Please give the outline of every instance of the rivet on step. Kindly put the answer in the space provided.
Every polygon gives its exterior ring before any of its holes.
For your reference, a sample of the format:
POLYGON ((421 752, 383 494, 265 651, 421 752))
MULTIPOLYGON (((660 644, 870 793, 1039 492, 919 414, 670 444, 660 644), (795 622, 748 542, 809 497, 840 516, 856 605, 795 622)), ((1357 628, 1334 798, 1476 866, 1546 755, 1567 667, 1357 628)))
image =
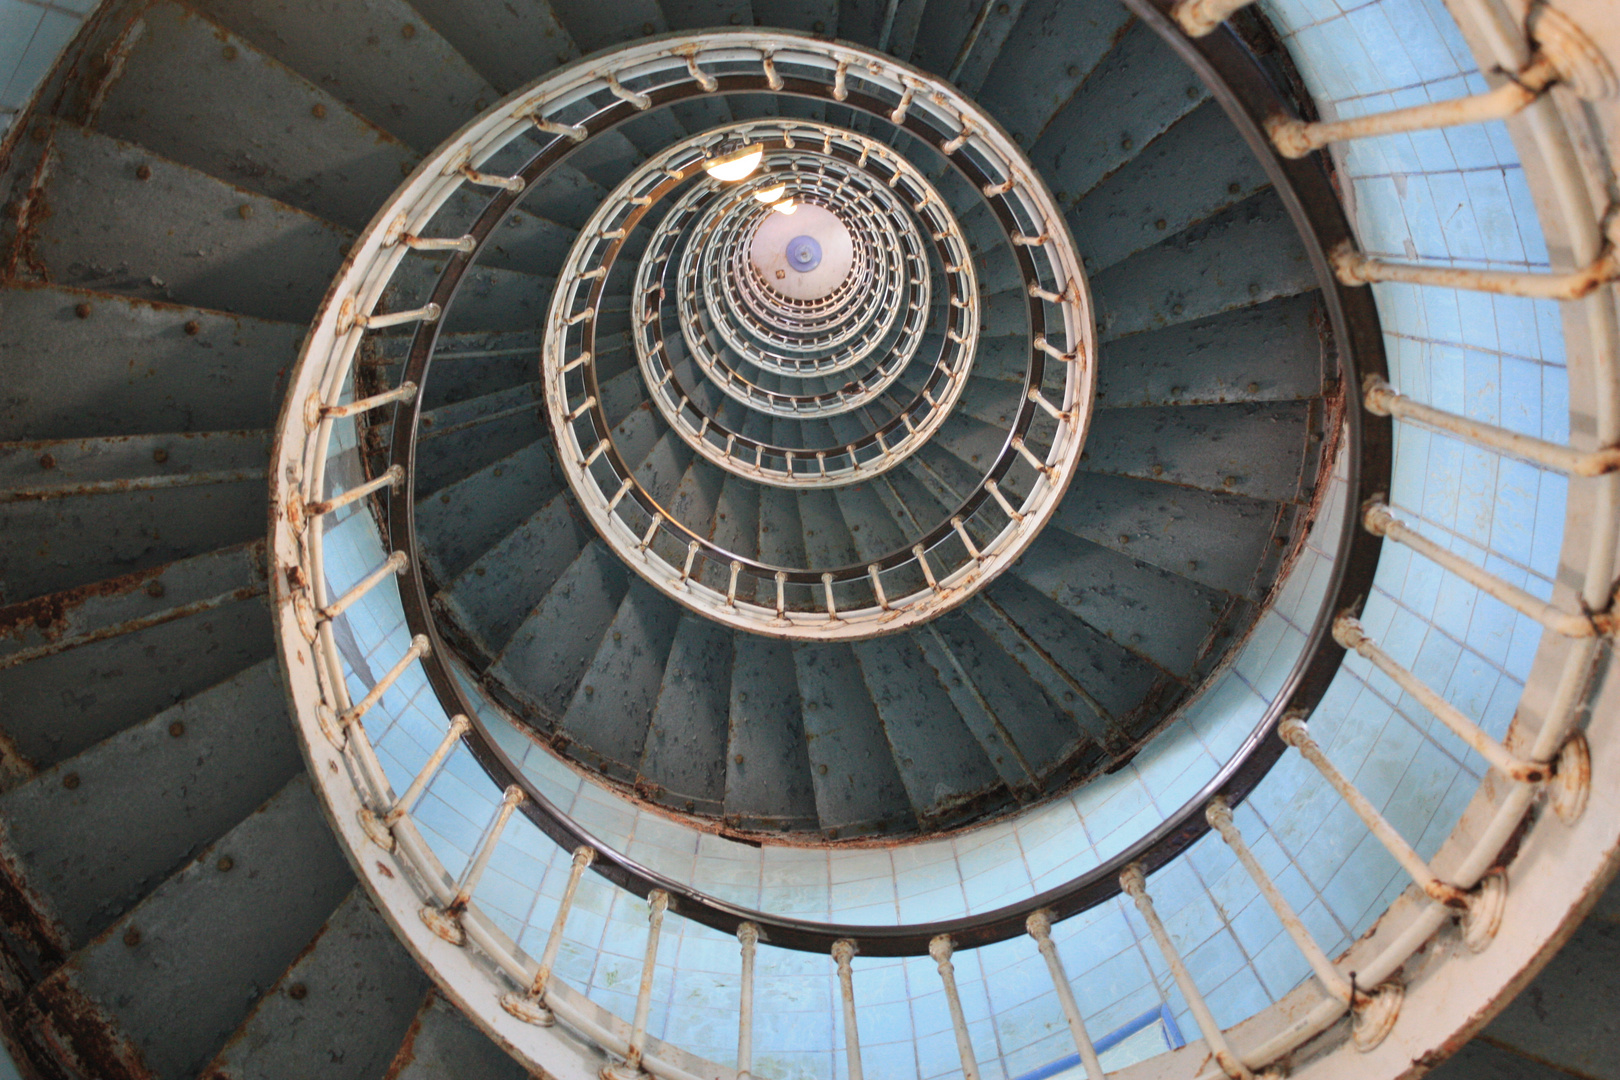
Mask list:
POLYGON ((1121 149, 1128 151, 1132 149, 1134 145, 1133 140, 1128 136, 1122 138, 1120 143, 1121 149))
POLYGON ((1252 296, 1258 296, 1261 291, 1261 286, 1257 283, 1251 283, 1248 287, 1249 294, 1252 296))
POLYGON ((1200 95, 1200 88, 1197 86, 1189 86, 1186 91, 1186 95, 1190 99, 1196 100, 1200 95))
MULTIPOLYGON (((1080 74, 1080 68, 1076 65, 1071 64, 1066 69, 1066 75, 1070 78, 1077 78, 1080 74)), ((1058 198, 1062 198, 1061 193, 1058 198)))
POLYGON ((584 686, 584 693, 588 698, 594 696, 594 686, 588 684, 584 686))
POLYGON ((195 336, 200 333, 201 327, 199 322, 192 320, 184 324, 183 329, 184 333, 188 336, 195 336))
POLYGON ((1162 231, 1167 228, 1167 220, 1162 218, 1155 221, 1155 228, 1162 231))
POLYGON ((166 448, 159 447, 154 449, 152 456, 155 463, 160 464, 166 463, 169 457, 169 454, 166 448))
POLYGON ((818 34, 826 32, 826 25, 824 21, 816 20, 813 24, 812 28, 813 32, 818 34))
POLYGON ((734 757, 734 763, 739 766, 744 764, 745 759, 744 755, 739 754, 734 757))
POLYGON ((695 801, 691 800, 686 800, 684 804, 685 811, 691 812, 695 810, 695 801))
POLYGON ((1246 391, 1251 394, 1258 393, 1260 389, 1258 382, 1250 382, 1246 387, 1246 391))
POLYGON ((1118 540, 1121 545, 1130 543, 1130 537, 1126 534, 1119 534, 1118 540))
POLYGON ((236 59, 238 54, 237 48, 232 45, 227 45, 222 50, 222 55, 225 60, 232 61, 236 59))
POLYGON ((1172 305, 1172 314, 1178 315, 1183 313, 1184 309, 1184 305, 1179 303, 1172 305))
POLYGON ((181 738, 185 733, 185 726, 183 722, 178 720, 171 723, 168 727, 168 732, 171 737, 181 738))
POLYGON ((1234 476, 1228 476, 1223 479, 1223 486, 1230 488, 1235 486, 1238 482, 1238 478, 1234 476))
POLYGON ((1241 190, 1241 186, 1238 182, 1233 182, 1228 185, 1228 192, 1231 194, 1238 194, 1241 190))
POLYGON ((401 36, 407 40, 415 37, 417 31, 415 25, 411 23, 406 23, 401 28, 401 36))
POLYGON ((150 166, 145 163, 137 167, 136 173, 137 179, 144 181, 149 180, 152 174, 150 166))
POLYGON ((294 1000, 300 1001, 305 999, 309 993, 306 984, 299 982, 289 985, 286 992, 288 997, 294 1000))
POLYGON ((216 865, 219 872, 228 872, 234 868, 234 859, 228 855, 224 855, 218 860, 216 865))
POLYGON ((645 22, 642 27, 642 32, 644 36, 649 36, 655 33, 655 26, 650 22, 645 22))
POLYGON ((998 4, 996 8, 996 13, 999 15, 1007 15, 1010 11, 1010 5, 1004 2, 998 4))
POLYGON ((80 776, 76 773, 68 773, 62 777, 62 786, 68 790, 76 790, 80 785, 80 776))
POLYGON ((81 302, 76 305, 74 310, 77 317, 81 319, 88 318, 92 311, 91 305, 87 302, 81 302))
POLYGON ((1165 470, 1163 466, 1159 464, 1154 464, 1151 468, 1152 475, 1157 476, 1162 476, 1165 470))
POLYGON ((450 496, 447 494, 442 494, 440 500, 442 504, 449 504, 451 500, 450 496))
POLYGON ((838 839, 839 833, 839 829, 836 827, 826 829, 826 834, 829 839, 838 839))
POLYGON ((474 569, 475 576, 482 577, 487 576, 487 567, 479 566, 474 569))
POLYGON ((41 468, 45 470, 53 469, 56 465, 56 461, 53 455, 46 453, 40 457, 38 462, 41 468))
POLYGON ((824 763, 817 766, 819 774, 824 775, 828 774, 828 766, 824 763))
POLYGON ((128 928, 123 936, 123 943, 129 947, 134 947, 139 945, 142 940, 141 930, 133 926, 128 928))
POLYGON ((239 206, 238 211, 239 217, 243 220, 247 220, 251 218, 253 214, 253 208, 251 204, 244 203, 239 206))
POLYGON ((314 118, 319 119, 325 118, 327 110, 323 103, 315 103, 311 109, 311 114, 314 118))
POLYGON ((612 634, 612 638, 615 643, 619 643, 622 638, 622 632, 615 630, 612 634))
POLYGON ((42 143, 46 142, 49 136, 49 131, 44 125, 33 128, 32 135, 33 142, 42 143))
POLYGON ((1286 546, 1287 542, 1287 537, 1280 535, 1278 535, 1273 538, 1274 545, 1278 547, 1286 546))
POLYGON ((1189 571, 1197 571, 1199 563, 1195 560, 1189 560, 1187 564, 1189 571))

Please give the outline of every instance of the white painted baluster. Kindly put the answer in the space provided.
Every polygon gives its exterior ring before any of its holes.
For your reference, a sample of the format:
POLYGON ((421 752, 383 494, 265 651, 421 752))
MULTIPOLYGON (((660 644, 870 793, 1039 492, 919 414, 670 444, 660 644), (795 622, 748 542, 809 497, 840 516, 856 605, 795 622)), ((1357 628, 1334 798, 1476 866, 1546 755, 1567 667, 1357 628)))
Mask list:
POLYGON ((1620 469, 1620 445, 1592 451, 1582 451, 1496 426, 1476 421, 1413 401, 1382 379, 1370 377, 1366 386, 1363 402, 1367 410, 1377 415, 1402 418, 1457 435, 1479 445, 1524 459, 1540 466, 1578 476, 1600 476, 1620 469))
POLYGON ((414 382, 406 381, 392 389, 367 398, 357 400, 347 404, 321 406, 320 417, 326 419, 338 419, 361 415, 373 409, 397 402, 409 403, 415 399, 418 388, 414 382))
POLYGON ((413 663, 432 652, 427 636, 419 634, 413 638, 410 646, 395 665, 378 680, 363 698, 340 716, 333 716, 331 709, 323 701, 316 708, 317 719, 324 733, 333 745, 341 749, 346 743, 350 726, 358 723, 413 663))
POLYGON ((458 714, 451 721, 443 739, 413 779, 406 791, 398 797, 385 813, 380 817, 368 807, 362 807, 357 813, 360 825, 370 838, 384 849, 392 851, 395 845, 392 829, 395 824, 409 813, 436 775, 451 752, 472 724, 467 716, 458 714))
POLYGON ((1404 991, 1399 983, 1389 982, 1371 992, 1353 986, 1352 982, 1339 972, 1311 935, 1296 912, 1249 850, 1233 820, 1231 810, 1223 799, 1217 798, 1206 807, 1206 819, 1228 845, 1254 881, 1326 991, 1354 1011, 1353 1042, 1359 1050, 1368 1051, 1380 1044, 1394 1026, 1404 998, 1404 991))
POLYGON ((1026 919, 1026 930, 1034 938, 1046 962, 1088 1080, 1105 1080, 1105 1074, 1080 1011, 1061 959, 1050 936, 1051 924, 1050 912, 1040 908, 1026 919))
POLYGON ((1152 900, 1145 887, 1145 878, 1139 863, 1133 863, 1120 874, 1120 883, 1125 892, 1130 895, 1167 963, 1217 1064, 1231 1080, 1253 1080, 1252 1072, 1231 1049, 1200 991, 1175 947, 1157 914, 1152 900))
POLYGON ((301 511, 302 519, 328 514, 342 508, 383 488, 397 489, 404 480, 404 468, 395 464, 383 473, 371 480, 347 490, 332 498, 305 504, 301 511))
POLYGON ((404 570, 409 561, 407 555, 400 550, 391 554, 377 569, 319 612, 320 618, 325 621, 330 621, 336 618, 389 576, 404 570))
POLYGON ((741 962, 737 1064, 738 1080, 751 1080, 755 957, 760 928, 750 922, 743 922, 738 927, 737 936, 741 945, 741 962))
POLYGON ((1221 23, 1254 0, 1179 0, 1171 10, 1172 16, 1188 36, 1201 37, 1209 34, 1221 23))
POLYGON ((1516 756, 1482 730, 1458 709, 1387 654, 1368 637, 1359 621, 1348 615, 1341 615, 1334 623, 1333 636, 1340 645, 1365 657, 1484 758, 1490 765, 1517 782, 1539 783, 1551 778, 1553 771, 1552 764, 1527 761, 1516 756))
POLYGON ((669 902, 669 895, 661 889, 655 889, 648 895, 649 911, 649 929, 632 1029, 624 1062, 606 1066, 602 1071, 603 1080, 641 1080, 648 1076, 641 1064, 644 1051, 659 938, 664 915, 669 902))
POLYGON ((854 941, 841 939, 833 944, 831 952, 836 963, 842 999, 844 1023, 848 1080, 863 1080, 863 1076, 853 990, 851 962, 855 951, 854 941))
POLYGON ((1394 516, 1387 505, 1373 501, 1364 514, 1364 526, 1370 532, 1408 547, 1554 632, 1576 638, 1599 636, 1614 631, 1614 616, 1610 614, 1591 616, 1566 612, 1505 581, 1415 532, 1394 516))
POLYGON ((551 1026, 555 1019, 551 1009, 545 1004, 546 992, 578 885, 585 870, 595 858, 595 849, 582 845, 573 852, 570 874, 535 975, 526 993, 506 992, 500 999, 502 1007, 511 1015, 539 1026, 551 1026))
POLYGON ((938 935, 929 942, 929 954, 936 961, 947 1001, 963 1071, 964 1080, 979 1080, 979 1071, 954 975, 954 966, 951 959, 955 948, 949 935, 938 935))
POLYGON ((1428 897, 1462 914, 1463 939, 1472 951, 1481 951, 1487 946, 1499 927, 1506 891, 1505 877, 1499 873, 1486 874, 1474 891, 1465 891, 1437 877, 1428 865, 1371 803, 1328 759, 1299 718, 1290 716, 1279 723, 1278 734, 1284 741, 1298 750, 1323 776, 1428 897))
POLYGON ((507 787, 477 849, 463 871, 451 901, 442 907, 427 904, 419 909, 419 915, 424 923, 440 937, 453 944, 460 945, 465 943, 465 932, 461 923, 461 918, 493 853, 495 847, 512 813, 525 796, 523 790, 515 784, 507 787))

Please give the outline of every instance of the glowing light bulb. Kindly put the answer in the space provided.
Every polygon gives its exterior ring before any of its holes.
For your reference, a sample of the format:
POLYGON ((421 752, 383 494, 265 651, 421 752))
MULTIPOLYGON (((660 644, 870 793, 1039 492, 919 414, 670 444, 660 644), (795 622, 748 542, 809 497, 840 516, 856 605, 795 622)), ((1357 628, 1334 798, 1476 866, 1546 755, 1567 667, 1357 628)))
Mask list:
POLYGON ((798 207, 796 201, 791 198, 786 198, 774 204, 772 209, 784 215, 792 215, 798 207))
POLYGON ((756 171, 760 164, 763 154, 763 147, 756 144, 744 146, 738 149, 711 159, 705 162, 704 169, 711 177, 726 182, 736 182, 744 179, 756 171))
POLYGON ((786 184, 778 184, 771 187, 754 192, 754 198, 763 204, 772 204, 783 198, 786 192, 786 184))

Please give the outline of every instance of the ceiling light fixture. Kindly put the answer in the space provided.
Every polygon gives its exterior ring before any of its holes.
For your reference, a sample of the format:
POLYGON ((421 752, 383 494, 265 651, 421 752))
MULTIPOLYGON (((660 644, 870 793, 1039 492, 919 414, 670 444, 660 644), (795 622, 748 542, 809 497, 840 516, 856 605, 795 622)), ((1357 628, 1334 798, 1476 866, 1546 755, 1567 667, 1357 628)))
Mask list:
POLYGON ((702 166, 711 177, 726 182, 734 182, 742 180, 754 173, 759 166, 763 155, 763 146, 756 144, 747 144, 730 152, 707 159, 702 166))
POLYGON ((754 192, 754 198, 765 205, 775 203, 786 194, 786 184, 779 184, 754 192))
POLYGON ((785 198, 773 205, 772 209, 779 213, 786 215, 791 215, 797 210, 797 204, 795 200, 791 198, 785 198))

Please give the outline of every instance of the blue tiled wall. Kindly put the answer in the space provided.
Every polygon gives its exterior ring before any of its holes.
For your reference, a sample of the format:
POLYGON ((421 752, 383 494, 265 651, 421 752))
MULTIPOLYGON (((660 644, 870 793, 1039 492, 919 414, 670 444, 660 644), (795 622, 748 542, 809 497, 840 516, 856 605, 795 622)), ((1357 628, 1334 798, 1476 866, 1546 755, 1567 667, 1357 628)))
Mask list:
MULTIPOLYGON (((1127 768, 1028 813, 950 838, 876 849, 754 848, 702 833, 627 802, 564 764, 486 707, 485 718, 539 790, 606 842, 656 870, 740 905, 823 920, 876 924, 950 918, 1022 899, 1102 863, 1189 800, 1248 735, 1286 678, 1325 593, 1343 501, 1333 498, 1275 604, 1229 670, 1127 768)), ((1396 258, 1521 268, 1546 265, 1546 253, 1512 147, 1500 126, 1366 141, 1347 148, 1338 161, 1363 248, 1396 258)), ((1377 286, 1394 383, 1418 399, 1553 440, 1566 436, 1567 390, 1556 307, 1436 289, 1377 286)), ((1483 86, 1440 0, 1269 0, 1265 4, 1325 116, 1347 115, 1465 93, 1483 86)), ((1434 433, 1398 424, 1392 504, 1425 534, 1535 592, 1548 593, 1558 559, 1565 493, 1560 479, 1434 433)), ((1530 622, 1393 545, 1387 547, 1363 620, 1376 640, 1495 735, 1507 728, 1539 636, 1530 622)), ((1354 659, 1340 673, 1310 725, 1330 756, 1426 856, 1438 849, 1477 786, 1484 764, 1371 666, 1354 659)), ((1330 954, 1348 946, 1407 883, 1392 861, 1307 764, 1288 755, 1235 815, 1257 856, 1330 954)), ((1288 993, 1309 971, 1245 872, 1213 836, 1149 881, 1166 925, 1223 1024, 1234 1024, 1288 993)), ((1043 962, 1023 939, 957 955, 956 969, 975 1047, 986 1077, 1013 1077, 1073 1051, 1043 962)), ((1165 1002, 1190 1037, 1192 1018, 1133 906, 1117 898, 1053 930, 1090 1026, 1103 1033, 1165 1002)), ((842 1021, 830 959, 760 948, 755 1071, 779 1079, 843 1076, 842 1021)), ((867 1072, 888 1077, 961 1075, 933 961, 857 959, 858 1015, 867 1072)), ((737 946, 732 939, 672 916, 661 943, 650 1031, 721 1062, 734 1060, 737 946)), ((558 975, 622 1016, 630 1013, 646 932, 646 905, 587 873, 567 928, 558 975)), ((541 950, 567 876, 568 858, 521 817, 514 818, 476 895, 480 905, 532 954, 541 950)), ((499 794, 466 752, 457 751, 416 810, 424 834, 452 874, 465 865, 499 794)), ((402 789, 440 739, 446 720, 418 669, 403 677, 366 721, 395 789, 402 789)), ((386 583, 339 621, 356 698, 408 645, 396 591, 386 583)), ((369 517, 356 513, 328 530, 326 570, 334 593, 356 581, 384 558, 369 517)), ((333 445, 338 462, 352 461, 352 432, 333 445)))
POLYGON ((18 114, 27 104, 59 54, 77 32, 86 15, 95 8, 98 0, 0 0, 0 136, 9 130, 18 114))

